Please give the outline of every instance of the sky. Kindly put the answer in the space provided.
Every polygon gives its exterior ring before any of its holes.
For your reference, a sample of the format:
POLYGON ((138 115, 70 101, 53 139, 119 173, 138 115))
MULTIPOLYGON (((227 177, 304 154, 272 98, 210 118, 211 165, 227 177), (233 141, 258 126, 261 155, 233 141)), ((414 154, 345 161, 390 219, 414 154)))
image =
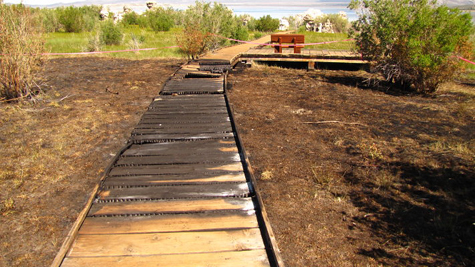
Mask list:
MULTIPOLYGON (((350 20, 356 19, 356 14, 347 8, 350 0, 299 0, 298 2, 294 0, 261 0, 257 1, 253 0, 205 0, 208 2, 218 2, 222 3, 234 11, 237 15, 248 14, 257 18, 268 14, 275 18, 280 18, 303 13, 307 10, 311 8, 320 10, 324 13, 337 13, 344 10, 347 13, 350 20)), ((98 5, 102 5, 120 3, 125 4, 134 3, 144 6, 147 0, 97 0, 93 1, 89 0, 4 0, 4 3, 18 3, 22 2, 27 5, 41 6, 56 5, 72 5, 70 4, 88 5, 93 4, 98 5)), ((177 9, 185 9, 189 6, 194 4, 196 0, 154 0, 160 4, 165 4, 177 9)), ((439 0, 448 5, 460 5, 475 4, 475 0, 439 0)), ((139 12, 145 10, 145 6, 140 10, 135 10, 139 12)))

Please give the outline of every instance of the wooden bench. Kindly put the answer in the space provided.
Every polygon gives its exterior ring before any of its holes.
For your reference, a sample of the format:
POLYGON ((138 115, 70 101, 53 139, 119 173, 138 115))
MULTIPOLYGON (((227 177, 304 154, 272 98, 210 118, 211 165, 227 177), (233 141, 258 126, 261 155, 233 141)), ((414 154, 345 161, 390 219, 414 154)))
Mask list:
POLYGON ((276 53, 282 53, 282 48, 294 48, 294 53, 301 53, 301 48, 305 47, 304 46, 298 44, 303 44, 305 40, 305 36, 301 34, 272 34, 271 37, 271 43, 279 43, 279 45, 274 46, 275 52, 276 53))

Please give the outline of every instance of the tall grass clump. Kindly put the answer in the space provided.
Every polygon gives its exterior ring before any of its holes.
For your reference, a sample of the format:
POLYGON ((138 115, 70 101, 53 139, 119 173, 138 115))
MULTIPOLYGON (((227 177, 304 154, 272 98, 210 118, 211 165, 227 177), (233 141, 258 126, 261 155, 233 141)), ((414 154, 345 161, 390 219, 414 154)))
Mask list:
POLYGON ((45 42, 43 36, 42 24, 39 18, 28 8, 22 5, 8 5, 0 4, 0 100, 4 101, 19 98, 29 97, 39 92, 40 88, 37 83, 38 79, 38 74, 45 61, 45 57, 41 54, 45 52, 45 42))

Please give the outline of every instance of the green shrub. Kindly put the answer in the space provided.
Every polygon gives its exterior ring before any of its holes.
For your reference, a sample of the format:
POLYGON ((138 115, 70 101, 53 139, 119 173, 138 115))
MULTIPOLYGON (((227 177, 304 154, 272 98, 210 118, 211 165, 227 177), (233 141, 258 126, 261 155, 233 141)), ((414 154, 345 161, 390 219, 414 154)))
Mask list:
POLYGON ((122 41, 123 37, 123 33, 122 30, 119 25, 117 25, 111 20, 107 20, 101 23, 100 32, 100 37, 101 43, 105 44, 106 45, 119 45, 122 41))
POLYGON ((273 18, 269 15, 261 17, 257 21, 256 28, 258 31, 265 32, 272 32, 276 31, 279 27, 280 22, 279 19, 275 19, 273 18))
POLYGON ((125 14, 124 14, 122 18, 121 23, 125 26, 135 25, 139 25, 139 15, 135 12, 130 12, 125 14))
POLYGON ((436 91, 440 83, 453 79, 454 75, 463 68, 460 61, 456 56, 470 57, 472 50, 472 45, 469 40, 473 27, 470 15, 464 14, 459 10, 437 5, 436 1, 420 0, 421 1, 405 0, 396 1, 388 0, 351 0, 350 9, 358 10, 359 19, 353 23, 353 28, 351 34, 356 38, 356 46, 364 57, 375 62, 375 69, 383 74, 386 80, 399 85, 401 89, 426 93, 430 93, 436 91))
POLYGON ((59 21, 63 27, 65 32, 73 32, 77 33, 87 31, 92 31, 100 20, 100 16, 101 6, 89 6, 75 7, 71 6, 59 8, 57 9, 59 21))
POLYGON ((146 15, 149 21, 149 25, 151 29, 157 32, 160 31, 169 31, 174 25, 174 21, 172 17, 165 9, 161 8, 157 8, 157 9, 150 10, 146 12, 146 15))
POLYGON ((41 54, 45 52, 42 24, 41 19, 38 14, 33 14, 30 9, 22 5, 2 5, 0 7, 0 100, 29 97, 32 96, 41 89, 38 85, 38 74, 45 60, 44 56, 41 54))
POLYGON ((249 39, 249 33, 248 28, 242 25, 238 25, 235 30, 232 34, 232 38, 234 39, 246 41, 249 39))

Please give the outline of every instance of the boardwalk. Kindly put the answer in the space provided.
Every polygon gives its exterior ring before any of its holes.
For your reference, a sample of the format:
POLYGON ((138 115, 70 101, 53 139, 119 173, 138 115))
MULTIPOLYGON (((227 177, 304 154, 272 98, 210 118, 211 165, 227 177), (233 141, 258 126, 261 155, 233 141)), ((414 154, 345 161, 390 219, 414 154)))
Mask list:
POLYGON ((220 60, 204 59, 201 64, 197 62, 186 65, 168 80, 159 96, 155 97, 131 135, 128 144, 114 160, 87 207, 71 232, 52 266, 281 266, 269 227, 266 223, 249 175, 246 170, 244 158, 239 148, 224 92, 225 74, 213 72, 229 68, 230 59, 220 60))
MULTIPOLYGON (((255 45, 247 44, 227 48, 184 66, 173 75, 164 86, 159 96, 155 97, 130 136, 128 144, 115 158, 65 241, 52 266, 283 266, 279 253, 258 194, 255 189, 232 119, 225 92, 226 76, 224 72, 242 57, 254 54, 265 58, 263 50, 249 50, 255 45)), ((268 57, 295 58, 310 56, 304 53, 300 55, 267 55, 268 57)), ((255 42, 267 42, 268 36, 255 42)), ((343 53, 340 57, 349 56, 343 53)))

